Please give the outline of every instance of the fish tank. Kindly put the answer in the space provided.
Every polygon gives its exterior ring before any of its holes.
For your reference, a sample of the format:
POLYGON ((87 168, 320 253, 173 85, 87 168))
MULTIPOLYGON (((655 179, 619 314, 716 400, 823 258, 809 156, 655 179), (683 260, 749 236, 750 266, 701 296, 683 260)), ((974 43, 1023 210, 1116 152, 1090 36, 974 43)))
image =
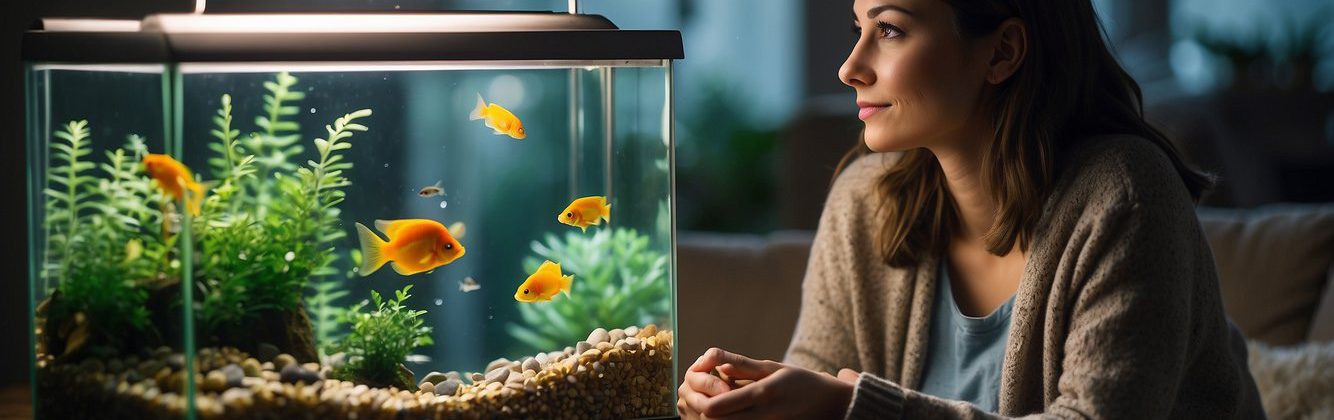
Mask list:
POLYGON ((158 14, 138 20, 42 19, 23 39, 25 74, 30 306, 34 411, 38 418, 650 418, 676 415, 676 304, 672 62, 684 56, 679 31, 622 30, 602 16, 557 12, 417 12, 310 14, 158 14))

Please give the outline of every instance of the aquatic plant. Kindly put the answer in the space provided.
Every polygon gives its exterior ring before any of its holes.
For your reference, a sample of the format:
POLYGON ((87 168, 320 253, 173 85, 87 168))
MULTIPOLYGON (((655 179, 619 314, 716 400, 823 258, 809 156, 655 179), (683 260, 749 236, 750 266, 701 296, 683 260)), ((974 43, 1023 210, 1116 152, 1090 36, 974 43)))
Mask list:
POLYGON ((262 83, 268 93, 263 95, 264 113, 253 120, 260 131, 253 132, 245 139, 244 146, 256 155, 256 160, 258 175, 249 186, 254 195, 252 202, 256 207, 257 216, 262 219, 267 216, 274 194, 271 184, 267 182, 274 173, 290 172, 296 169, 296 164, 292 163, 305 149, 300 143, 300 126, 298 122, 283 119, 299 114, 299 107, 290 104, 304 99, 306 93, 293 89, 299 79, 286 72, 281 72, 275 75, 275 79, 262 83))
POLYGON ((667 276, 669 256, 651 247, 650 237, 628 228, 618 228, 614 230, 600 229, 591 236, 572 231, 561 237, 551 234, 545 235, 545 242, 533 241, 530 247, 537 256, 524 259, 525 272, 533 272, 544 259, 561 262, 562 272, 576 276, 569 296, 557 298, 550 302, 518 305, 523 325, 512 323, 506 326, 507 332, 514 338, 534 350, 559 348, 587 338, 588 332, 600 327, 612 328, 665 322, 670 310, 670 286, 667 276))
MULTIPOLYGON (((305 299, 305 305, 309 313, 321 356, 325 355, 324 350, 333 343, 341 339, 342 315, 346 309, 334 303, 350 294, 347 290, 340 290, 341 281, 352 278, 356 276, 356 270, 346 270, 344 279, 340 279, 335 276, 329 276, 312 280, 309 288, 311 292, 305 299)), ((354 248, 348 251, 353 268, 359 266, 361 262, 360 250, 354 248)))
POLYGON ((297 78, 280 72, 274 81, 266 82, 265 115, 256 117, 256 125, 264 130, 244 142, 238 139, 240 131, 232 126, 231 97, 223 94, 211 133, 217 141, 208 145, 217 155, 208 159, 213 175, 222 180, 205 203, 205 209, 198 222, 201 251, 200 283, 203 299, 200 315, 206 331, 228 325, 238 325, 261 310, 296 311, 310 279, 335 274, 332 242, 347 235, 337 228, 338 206, 344 196, 342 188, 351 184, 342 174, 352 167, 339 152, 350 149, 349 138, 356 132, 366 131, 367 127, 353 121, 371 115, 368 109, 359 110, 336 120, 332 126, 326 126, 329 139, 317 138, 313 141, 319 153, 318 161, 308 161, 309 167, 298 167, 287 160, 304 149, 292 141, 298 134, 284 134, 300 129, 295 122, 280 120, 284 116, 295 115, 296 108, 282 103, 303 98, 303 93, 291 90, 297 78), (263 182, 267 173, 269 182, 263 182))
POLYGON ((401 365, 413 349, 434 344, 431 336, 432 328, 424 326, 421 317, 427 311, 409 309, 402 304, 411 296, 408 292, 413 286, 409 285, 397 291, 392 299, 384 300, 378 292, 371 290, 371 299, 354 305, 341 315, 341 321, 351 325, 350 334, 327 349, 330 353, 345 352, 348 361, 332 373, 335 378, 362 382, 374 385, 393 385, 405 389, 415 389, 414 379, 401 369, 401 365), (369 303, 370 309, 364 312, 369 303))
POLYGON ((49 246, 44 259, 58 263, 44 263, 43 276, 60 278, 55 290, 60 299, 52 301, 47 315, 56 320, 59 327, 81 332, 66 334, 66 353, 76 350, 95 334, 95 340, 105 343, 119 343, 127 331, 146 332, 150 330, 146 283, 153 281, 168 268, 169 252, 175 241, 144 237, 142 230, 160 220, 160 215, 150 205, 160 202, 137 163, 146 149, 142 137, 130 135, 124 147, 106 152, 106 163, 99 165, 106 177, 98 178, 90 172, 99 166, 83 158, 91 154, 87 120, 68 123, 53 135, 62 141, 51 141, 53 160, 47 174, 53 186, 45 189, 49 246))

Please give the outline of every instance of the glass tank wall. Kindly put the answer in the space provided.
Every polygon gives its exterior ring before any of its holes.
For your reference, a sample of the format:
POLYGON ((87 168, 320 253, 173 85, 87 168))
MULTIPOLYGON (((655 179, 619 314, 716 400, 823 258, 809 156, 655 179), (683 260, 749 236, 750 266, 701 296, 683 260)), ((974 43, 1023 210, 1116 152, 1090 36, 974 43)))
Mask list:
POLYGON ((127 66, 30 64, 28 72, 31 272, 37 416, 50 417, 363 418, 539 417, 610 418, 671 416, 675 413, 674 267, 670 65, 667 59, 437 63, 197 63, 127 66))

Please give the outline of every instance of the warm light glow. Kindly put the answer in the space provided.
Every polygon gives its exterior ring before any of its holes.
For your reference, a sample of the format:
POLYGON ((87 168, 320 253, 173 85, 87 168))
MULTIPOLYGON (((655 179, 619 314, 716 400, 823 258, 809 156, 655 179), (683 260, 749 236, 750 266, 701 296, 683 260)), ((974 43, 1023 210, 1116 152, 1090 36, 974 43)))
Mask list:
POLYGON ((526 31, 617 29, 613 26, 599 25, 594 20, 578 21, 583 27, 570 27, 571 21, 558 14, 532 14, 470 13, 466 14, 288 14, 220 15, 164 14, 150 16, 143 21, 143 30, 170 33, 411 33, 446 32, 526 31))
POLYGON ((296 72, 348 72, 391 71, 482 70, 505 69, 511 70, 526 69, 570 69, 583 68, 594 69, 604 67, 662 67, 667 65, 668 60, 529 60, 525 61, 394 61, 364 62, 308 62, 184 63, 180 64, 179 69, 182 73, 258 73, 283 71, 296 72))
POLYGON ((87 19, 50 18, 46 18, 41 20, 42 31, 63 32, 136 32, 140 30, 140 22, 136 20, 87 19))

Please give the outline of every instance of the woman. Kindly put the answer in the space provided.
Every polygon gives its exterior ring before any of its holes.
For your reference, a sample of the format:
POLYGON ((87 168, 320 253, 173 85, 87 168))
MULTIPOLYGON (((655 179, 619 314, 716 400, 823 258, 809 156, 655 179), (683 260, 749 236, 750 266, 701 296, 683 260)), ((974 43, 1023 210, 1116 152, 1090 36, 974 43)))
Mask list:
POLYGON ((1192 207, 1210 180, 1186 166, 1163 136, 1143 121, 1139 88, 1107 51, 1090 0, 856 0, 853 7, 856 43, 838 76, 857 92, 865 148, 849 153, 827 200, 803 286, 802 314, 784 363, 754 360, 713 348, 691 366, 679 390, 678 407, 685 418, 834 418, 968 418, 1034 415, 1061 418, 1264 418, 1240 334, 1224 316, 1213 259, 1192 207))

